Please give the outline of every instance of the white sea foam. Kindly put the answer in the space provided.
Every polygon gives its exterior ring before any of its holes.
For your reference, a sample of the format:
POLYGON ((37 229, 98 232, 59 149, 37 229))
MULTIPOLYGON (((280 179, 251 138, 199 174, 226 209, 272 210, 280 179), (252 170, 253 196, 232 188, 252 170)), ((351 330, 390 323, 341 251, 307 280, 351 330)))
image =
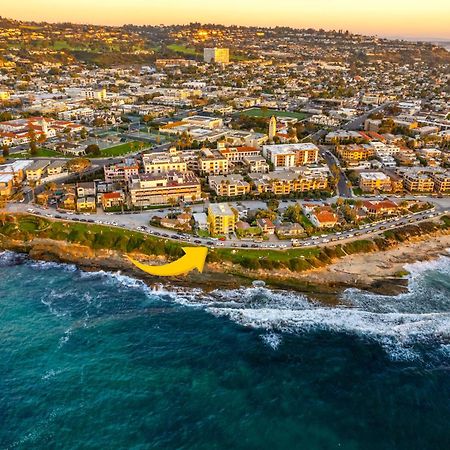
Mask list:
POLYGON ((272 332, 264 334, 260 335, 264 343, 274 350, 277 350, 280 345, 282 341, 282 336, 279 334, 272 332))
MULTIPOLYGON (((343 304, 338 306, 324 306, 313 302, 303 295, 286 291, 274 291, 264 288, 244 288, 232 290, 216 290, 208 294, 199 289, 168 288, 163 285, 149 287, 143 282, 118 272, 78 272, 81 279, 100 278, 108 285, 140 290, 150 298, 177 303, 186 307, 200 308, 218 317, 226 317, 235 322, 247 327, 266 330, 261 336, 262 340, 273 349, 277 349, 281 341, 281 333, 294 333, 299 334, 320 331, 343 333, 378 342, 392 358, 404 360, 420 358, 420 352, 415 348, 416 344, 432 345, 440 350, 441 354, 449 356, 450 328, 450 257, 444 256, 430 262, 410 264, 406 268, 409 272, 409 291, 394 297, 380 295, 349 288, 343 295, 342 300, 343 304)), ((62 267, 72 271, 74 266, 54 263, 35 263, 39 268, 62 267)), ((41 300, 56 314, 65 314, 54 309, 51 298, 41 300)), ((63 336, 61 341, 62 346, 71 335, 63 336)), ((5 258, 4 254, 0 254, 0 259, 5 258)))

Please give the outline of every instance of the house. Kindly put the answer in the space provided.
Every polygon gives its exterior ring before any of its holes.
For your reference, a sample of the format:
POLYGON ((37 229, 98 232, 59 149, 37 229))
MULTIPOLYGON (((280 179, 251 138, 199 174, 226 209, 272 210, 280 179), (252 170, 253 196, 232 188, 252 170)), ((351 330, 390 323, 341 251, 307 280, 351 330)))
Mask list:
POLYGON ((276 233, 279 238, 296 238, 305 235, 305 231, 304 229, 300 224, 296 223, 286 223, 284 224, 278 225, 276 228, 276 233))
POLYGON ((191 220, 192 220, 192 215, 187 213, 181 213, 183 214, 179 214, 177 217, 178 222, 182 225, 189 225, 191 220))
POLYGON ((204 213, 194 213, 193 216, 196 226, 199 230, 206 231, 208 231, 209 228, 207 215, 204 213))
POLYGON ((77 197, 82 197, 95 196, 96 194, 96 186, 95 182, 79 182, 76 187, 76 191, 77 197))
POLYGON ((116 191, 112 192, 108 192, 101 194, 101 203, 104 210, 105 210, 122 206, 124 202, 124 193, 121 191, 116 191))
POLYGON ((267 235, 271 235, 275 234, 275 226, 270 219, 265 218, 261 218, 256 220, 257 225, 262 231, 263 233, 267 235))
POLYGON ((62 197, 59 204, 59 208, 66 210, 73 211, 76 209, 76 197, 74 193, 67 193, 62 196, 62 197))
POLYGON ((338 217, 336 213, 331 209, 333 208, 326 206, 321 207, 317 207, 309 214, 309 218, 313 225, 318 228, 333 228, 337 225, 338 221, 338 217))
POLYGON ((160 226, 166 228, 171 229, 175 229, 179 228, 179 224, 180 225, 177 219, 161 218, 160 222, 160 226))
POLYGON ((95 212, 96 210, 96 200, 95 196, 89 196, 91 197, 87 197, 77 198, 76 205, 76 207, 77 211, 82 212, 95 212))
POLYGON ((383 214, 390 215, 394 214, 399 211, 399 206, 394 202, 390 200, 386 199, 381 201, 364 201, 362 206, 363 210, 367 211, 368 214, 375 215, 385 215, 383 214))

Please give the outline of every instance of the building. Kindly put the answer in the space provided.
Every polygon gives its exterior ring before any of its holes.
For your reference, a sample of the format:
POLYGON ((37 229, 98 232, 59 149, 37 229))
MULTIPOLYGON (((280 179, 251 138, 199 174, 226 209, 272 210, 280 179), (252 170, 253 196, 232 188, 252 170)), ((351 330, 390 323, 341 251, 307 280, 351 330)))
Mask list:
POLYGON ((400 207, 394 202, 386 199, 381 201, 364 201, 362 207, 364 211, 371 215, 391 215, 397 213, 400 207))
POLYGON ((352 144, 348 145, 336 146, 336 151, 343 161, 347 163, 352 163, 357 161, 361 161, 368 160, 374 157, 375 153, 374 147, 369 145, 363 145, 352 144))
POLYGON ((249 173, 267 173, 270 171, 270 167, 265 158, 261 156, 249 156, 244 158, 243 162, 247 167, 249 173))
POLYGON ((261 157, 261 153, 259 149, 254 147, 246 146, 241 146, 239 147, 224 147, 219 149, 220 154, 226 158, 230 163, 240 163, 244 162, 245 158, 252 157, 261 157))
POLYGON ((40 160, 34 162, 25 169, 26 179, 30 182, 38 182, 43 176, 45 170, 48 165, 49 167, 49 162, 47 161, 40 160))
POLYGON ((76 186, 76 194, 78 198, 88 197, 91 196, 95 197, 96 195, 96 186, 95 182, 78 182, 76 186))
POLYGON ((63 173, 66 167, 66 163, 65 162, 57 161, 53 161, 47 168, 47 175, 51 177, 59 175, 63 173))
POLYGON ((403 179, 405 188, 410 192, 416 193, 425 193, 432 192, 434 189, 435 183, 433 179, 428 174, 422 173, 406 173, 403 179))
POLYGON ((272 116, 269 122, 269 133, 268 131, 269 140, 272 141, 277 134, 277 121, 275 116, 272 116))
POLYGON ((338 223, 338 217, 331 207, 324 206, 322 207, 318 207, 314 209, 308 216, 308 217, 313 225, 318 228, 334 228, 338 223))
POLYGON ((227 234, 233 233, 235 231, 236 223, 236 215, 229 205, 225 203, 221 203, 217 204, 210 204, 208 211, 208 220, 210 229, 210 233, 214 235, 227 234))
POLYGON ((107 96, 107 92, 105 88, 101 89, 90 89, 82 91, 82 96, 87 100, 95 100, 102 101, 106 100, 107 96))
POLYGON ((202 175, 221 175, 228 174, 229 170, 229 162, 227 158, 223 156, 220 152, 216 150, 212 150, 205 148, 201 150, 200 155, 198 161, 199 165, 199 169, 202 175))
POLYGON ((435 184, 434 189, 439 193, 449 193, 450 191, 450 172, 446 171, 448 172, 442 173, 432 173, 431 176, 435 184))
POLYGON ((17 160, 6 164, 0 165, 0 174, 8 174, 13 175, 13 184, 20 185, 24 180, 26 175, 25 171, 27 167, 31 166, 34 162, 31 160, 17 160))
POLYGON ((200 213, 194 213, 193 216, 196 227, 200 230, 204 231, 208 231, 209 229, 208 218, 206 214, 202 212, 200 213))
POLYGON ((139 171, 139 164, 133 159, 128 159, 121 163, 116 163, 108 166, 104 166, 105 181, 110 182, 117 182, 126 183, 134 176, 138 175, 139 171))
POLYGON ((145 173, 157 174, 171 171, 186 172, 187 170, 187 164, 184 160, 181 154, 173 147, 167 152, 162 152, 147 154, 143 155, 143 164, 145 173))
POLYGON ((159 174, 140 174, 132 178, 129 184, 130 201, 134 207, 143 207, 153 205, 161 205, 182 202, 193 202, 201 198, 201 187, 199 179, 191 171, 183 172, 172 171, 159 174))
POLYGON ((390 177, 383 172, 361 172, 359 176, 359 186, 363 192, 370 193, 377 191, 386 192, 392 192, 392 182, 390 177))
POLYGON ((274 170, 285 170, 293 167, 297 167, 309 164, 315 164, 318 160, 319 150, 317 146, 311 143, 301 143, 297 144, 263 145, 263 155, 269 162, 273 164, 274 170))
POLYGON ((326 174, 314 173, 307 169, 300 171, 288 171, 270 172, 266 174, 249 174, 257 192, 260 193, 272 193, 276 195, 288 195, 295 192, 320 191, 324 191, 328 189, 328 177, 326 174))
POLYGON ((0 173, 0 198, 7 198, 11 196, 13 191, 13 184, 14 176, 11 174, 4 174, 0 173))
POLYGON ((121 191, 116 191, 112 192, 108 192, 101 194, 101 203, 104 210, 121 207, 124 203, 125 199, 124 193, 121 191))
POLYGON ((77 198, 76 205, 76 210, 79 212, 95 212, 96 210, 96 200, 95 196, 91 196, 89 197, 85 197, 77 198))
POLYGON ((218 196, 225 197, 234 197, 241 196, 245 195, 249 193, 251 188, 250 184, 244 180, 242 175, 234 174, 229 175, 209 176, 209 186, 215 191, 218 196))
POLYGON ((230 55, 229 50, 228 48, 204 48, 204 62, 209 63, 214 63, 225 64, 229 63, 230 59, 230 55))
POLYGON ((283 223, 285 224, 278 225, 276 228, 276 233, 278 237, 278 238, 282 239, 287 238, 297 238, 305 235, 306 234, 304 229, 300 224, 296 223, 283 223))
POLYGON ((256 222, 258 227, 260 228, 263 234, 270 235, 274 235, 275 233, 275 226, 271 220, 266 218, 258 218, 256 222))

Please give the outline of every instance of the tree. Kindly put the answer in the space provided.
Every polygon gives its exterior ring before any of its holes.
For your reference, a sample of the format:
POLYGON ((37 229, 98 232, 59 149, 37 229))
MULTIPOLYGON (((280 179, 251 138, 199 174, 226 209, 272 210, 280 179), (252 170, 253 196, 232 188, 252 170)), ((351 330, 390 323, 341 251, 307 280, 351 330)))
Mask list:
POLYGON ((80 138, 84 140, 87 139, 88 135, 87 129, 83 128, 80 133, 80 138))
POLYGON ((87 146, 85 150, 86 155, 99 156, 101 155, 101 151, 98 145, 96 144, 91 144, 87 146))
POLYGON ((38 152, 38 150, 36 142, 36 135, 34 130, 30 127, 28 132, 29 142, 29 147, 30 153, 32 156, 36 156, 38 152))
POLYGON ((272 199, 268 201, 268 208, 273 211, 277 211, 279 207, 280 202, 276 199, 272 199))
POLYGON ((172 209, 174 208, 177 203, 177 199, 172 197, 170 197, 167 202, 168 202, 168 203, 172 209))
POLYGON ((71 172, 81 172, 88 168, 91 164, 90 160, 85 158, 76 158, 69 160, 67 163, 67 169, 71 172))
POLYGON ((93 122, 93 125, 96 127, 101 127, 105 126, 105 121, 104 119, 100 117, 96 117, 93 122))
POLYGON ((2 146, 2 154, 4 158, 5 158, 9 157, 10 151, 9 152, 9 148, 6 144, 2 146))

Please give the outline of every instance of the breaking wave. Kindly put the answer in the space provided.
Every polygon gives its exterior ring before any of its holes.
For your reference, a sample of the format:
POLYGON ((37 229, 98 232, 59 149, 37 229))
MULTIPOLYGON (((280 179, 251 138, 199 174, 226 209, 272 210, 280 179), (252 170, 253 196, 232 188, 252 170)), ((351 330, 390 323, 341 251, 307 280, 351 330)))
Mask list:
MULTIPOLYGON (((76 271, 80 280, 97 280, 109 288, 141 291, 150 301, 175 303, 185 307, 202 309, 217 317, 225 317, 242 326, 263 330, 260 337, 267 346, 275 350, 283 343, 283 333, 298 334, 321 332, 344 334, 379 343, 393 360, 418 359, 427 358, 430 351, 446 359, 450 359, 450 256, 442 256, 434 261, 407 265, 409 286, 408 292, 395 296, 386 296, 353 289, 343 292, 340 305, 328 306, 315 302, 303 295, 287 291, 275 291, 256 287, 231 290, 216 290, 207 294, 201 290, 171 287, 161 285, 150 287, 141 281, 117 272, 82 272, 72 265, 54 263, 27 261, 31 267, 41 270, 59 268, 71 272, 76 271)), ((49 296, 42 300, 56 315, 65 315, 66 307, 55 308, 58 302, 57 293, 51 291, 49 296)), ((0 256, 0 265, 22 264, 24 260, 22 256, 11 252, 2 252, 0 256)), ((85 311, 96 313, 107 298, 90 299, 88 295, 81 300, 89 306, 85 311)), ((60 345, 65 345, 71 333, 63 335, 60 345)))

